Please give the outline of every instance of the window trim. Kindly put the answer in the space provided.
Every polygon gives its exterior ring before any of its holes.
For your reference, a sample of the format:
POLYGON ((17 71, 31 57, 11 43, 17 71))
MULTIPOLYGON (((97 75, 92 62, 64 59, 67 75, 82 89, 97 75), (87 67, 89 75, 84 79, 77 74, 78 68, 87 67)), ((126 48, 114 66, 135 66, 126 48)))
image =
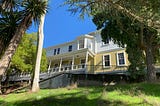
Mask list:
POLYGON ((85 39, 80 39, 78 40, 79 48, 77 49, 81 50, 79 49, 84 49, 85 47, 85 39), (84 47, 79 47, 82 46, 84 47), (81 41, 82 41, 82 42, 81 43, 81 41))
POLYGON ((82 65, 81 69, 82 68, 86 68, 85 67, 87 63, 86 64, 86 59, 85 58, 81 58, 80 61, 80 65, 82 65), (82 63, 82 60, 84 60, 84 63, 82 63))
POLYGON ((60 48, 57 48, 57 54, 60 54, 60 48))
POLYGON ((103 68, 110 68, 111 66, 111 54, 107 54, 103 54, 103 57, 102 56, 103 62, 102 60, 103 64, 103 68), (110 64, 109 66, 105 66, 105 58, 104 57, 107 55, 109 56, 109 60, 110 64))
POLYGON ((57 53, 57 49, 54 49, 54 53, 52 54, 56 55, 57 53))
POLYGON ((69 45, 68 48, 68 52, 71 52, 73 49, 73 45, 69 45), (70 48, 71 46, 71 50, 70 48))
POLYGON ((126 55, 124 51, 120 51, 122 52, 117 52, 117 66, 126 66, 126 55), (124 64, 119 64, 119 59, 118 54, 121 54, 119 53, 123 53, 124 57, 124 64))

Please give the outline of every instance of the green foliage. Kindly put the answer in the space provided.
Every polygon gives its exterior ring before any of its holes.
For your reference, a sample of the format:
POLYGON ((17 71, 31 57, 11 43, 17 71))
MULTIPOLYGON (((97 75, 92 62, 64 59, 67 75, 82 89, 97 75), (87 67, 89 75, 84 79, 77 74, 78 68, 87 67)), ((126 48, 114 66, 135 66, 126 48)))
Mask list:
MULTIPOLYGON (((36 52, 36 45, 37 37, 36 33, 32 33, 34 34, 26 34, 24 35, 22 40, 17 49, 15 54, 12 59, 10 69, 14 69, 24 72, 31 72, 33 71, 35 66, 36 52)), ((46 54, 45 50, 43 50, 41 62, 41 71, 46 71, 47 67, 47 63, 46 54)))
POLYGON ((156 92, 160 89, 160 84, 154 84, 140 83, 138 84, 127 84, 102 87, 83 87, 72 89, 69 90, 65 88, 55 89, 43 89, 36 93, 28 93, 30 92, 19 93, 15 94, 15 93, 3 96, 0 96, 0 105, 7 106, 44 106, 45 103, 45 106, 159 106, 160 102, 160 92, 156 92))
POLYGON ((160 45, 160 33, 160 20, 160 5, 159 7, 160 1, 158 0, 68 0, 65 3, 69 5, 69 9, 73 12, 80 12, 80 15, 84 15, 84 13, 88 14, 93 16, 93 20, 95 24, 96 24, 98 29, 102 28, 102 34, 103 42, 109 36, 111 36, 115 42, 119 44, 121 46, 125 46, 123 45, 127 44, 127 49, 129 56, 132 68, 129 68, 133 71, 139 69, 143 68, 138 66, 143 65, 143 58, 142 60, 143 55, 142 50, 144 50, 146 55, 145 58, 146 58, 147 72, 147 80, 151 82, 156 79, 156 74, 154 66, 153 65, 155 61, 156 63, 159 56, 160 56, 157 52, 158 49, 159 51, 160 45), (136 54, 138 52, 139 56, 138 58, 136 54), (132 58, 130 56, 135 57, 133 61, 132 58), (139 57, 140 61, 139 63, 138 59, 139 57), (136 60, 137 62, 134 61, 136 60), (134 70, 133 69, 134 66, 134 70))
POLYGON ((129 67, 129 71, 131 75, 131 78, 136 79, 140 76, 144 79, 145 71, 144 73, 145 63, 145 57, 143 53, 143 51, 140 46, 141 41, 140 38, 141 31, 140 27, 142 25, 137 22, 132 22, 132 20, 122 14, 119 15, 119 17, 110 17, 109 14, 105 14, 105 12, 101 12, 103 13, 98 13, 98 14, 94 16, 93 21, 97 26, 98 28, 102 28, 101 35, 104 42, 108 37, 111 37, 114 42, 118 44, 120 45, 118 46, 125 47, 126 45, 126 51, 128 54, 128 59, 130 62, 131 63, 129 67))
POLYGON ((23 5, 22 5, 24 8, 24 13, 23 11, 24 15, 25 16, 29 14, 34 18, 32 19, 36 22, 39 22, 40 21, 40 17, 44 14, 45 14, 47 9, 48 9, 47 4, 48 6, 47 0, 26 0, 28 1, 25 0, 23 1, 22 2, 23 5))
MULTIPOLYGON (((32 19, 37 23, 38 23, 41 16, 42 15, 46 12, 47 6, 47 1, 43 0, 1 0, 0 3, 0 58, 3 54, 3 53, 8 46, 8 45, 10 41, 14 35, 16 30, 17 30, 18 26, 19 25, 23 23, 25 18, 26 17, 30 18, 32 21, 32 19)), ((25 23, 28 28, 31 24, 30 22, 26 22, 28 23, 25 23)))

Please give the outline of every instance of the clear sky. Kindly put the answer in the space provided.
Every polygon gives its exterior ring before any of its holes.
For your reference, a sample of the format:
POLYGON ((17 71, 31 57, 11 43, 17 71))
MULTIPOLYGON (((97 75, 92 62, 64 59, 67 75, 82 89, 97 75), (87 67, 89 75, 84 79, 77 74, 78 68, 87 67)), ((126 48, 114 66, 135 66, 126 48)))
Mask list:
MULTIPOLYGON (((92 19, 87 17, 83 20, 79 18, 78 14, 74 15, 67 11, 67 7, 66 6, 62 7, 58 7, 63 3, 64 0, 50 0, 49 3, 49 8, 48 13, 47 13, 45 18, 44 33, 45 38, 44 39, 44 48, 51 46, 60 44, 74 40, 77 36, 79 36, 83 34, 88 34, 86 33, 92 32, 96 30, 96 27, 92 21, 92 19)), ((33 26, 29 29, 29 33, 33 32, 37 32, 37 28, 33 26)))

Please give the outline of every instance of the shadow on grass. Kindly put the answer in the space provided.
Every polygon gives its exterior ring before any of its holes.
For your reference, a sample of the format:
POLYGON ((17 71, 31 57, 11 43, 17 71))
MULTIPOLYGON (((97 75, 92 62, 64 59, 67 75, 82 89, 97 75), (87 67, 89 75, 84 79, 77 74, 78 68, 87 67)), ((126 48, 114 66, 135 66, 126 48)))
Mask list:
POLYGON ((103 89, 102 87, 92 87, 88 89, 87 88, 83 89, 79 89, 81 90, 77 92, 69 92, 63 93, 63 92, 57 95, 51 94, 48 97, 46 93, 46 97, 42 97, 37 95, 36 97, 32 97, 25 100, 24 100, 13 102, 0 101, 0 106, 116 106, 114 105, 122 106, 126 106, 128 105, 119 101, 109 102, 111 101, 103 100, 102 101, 101 96, 103 89))
MULTIPOLYGON (((45 97, 42 97, 41 95, 34 97, 29 98, 25 100, 21 100, 14 102, 7 102, 4 100, 0 100, 0 106, 128 106, 128 103, 116 100, 113 101, 109 100, 105 100, 101 98, 104 88, 102 87, 90 87, 88 88, 83 88, 75 92, 72 92, 72 90, 67 90, 70 92, 63 92, 59 94, 54 94, 52 91, 52 94, 47 94, 47 91, 45 97)), ((139 91, 147 95, 151 95, 153 96, 160 97, 160 93, 158 92, 160 88, 160 85, 158 84, 151 84, 143 83, 139 84, 121 85, 109 86, 105 86, 106 92, 117 90, 117 89, 121 91, 122 92, 134 92, 133 95, 138 95, 135 93, 139 93, 136 91, 139 91)), ((143 103, 137 104, 132 104, 130 105, 136 106, 146 104, 142 102, 143 103)))
POLYGON ((86 97, 86 96, 75 97, 63 98, 59 98, 52 96, 49 97, 37 100, 29 99, 24 101, 20 101, 15 103, 11 103, 8 105, 5 106, 12 106, 10 105, 15 106, 127 106, 127 104, 123 103, 120 101, 113 101, 115 102, 106 101, 102 100, 97 98, 98 99, 93 99, 91 100, 87 98, 86 97))
POLYGON ((156 84, 146 83, 138 83, 134 84, 126 84, 120 85, 108 86, 106 87, 106 91, 109 91, 107 92, 115 90, 120 90, 122 92, 128 92, 128 90, 131 94, 135 95, 139 95, 139 93, 142 93, 149 96, 159 97, 160 99, 160 92, 158 92, 160 89, 160 84, 156 84))

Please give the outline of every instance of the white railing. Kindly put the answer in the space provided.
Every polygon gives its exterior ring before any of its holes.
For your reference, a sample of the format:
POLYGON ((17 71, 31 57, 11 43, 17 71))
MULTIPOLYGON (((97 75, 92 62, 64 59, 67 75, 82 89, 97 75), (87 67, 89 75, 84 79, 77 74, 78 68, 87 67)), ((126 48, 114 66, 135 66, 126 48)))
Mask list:
POLYGON ((63 65, 60 67, 51 68, 51 69, 47 71, 49 72, 57 72, 70 71, 74 70, 74 71, 86 68, 86 65, 84 64, 79 64, 77 65, 72 65, 74 66, 70 65, 63 65))

